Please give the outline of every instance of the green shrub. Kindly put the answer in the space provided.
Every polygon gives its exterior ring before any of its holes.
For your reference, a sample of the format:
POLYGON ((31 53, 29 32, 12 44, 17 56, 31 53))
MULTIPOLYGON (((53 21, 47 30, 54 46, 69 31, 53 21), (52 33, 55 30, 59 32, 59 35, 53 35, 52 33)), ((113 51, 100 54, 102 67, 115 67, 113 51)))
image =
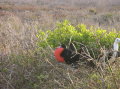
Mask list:
POLYGON ((60 45, 61 44, 68 44, 70 40, 72 42, 77 42, 81 43, 85 45, 89 48, 89 47, 93 49, 98 48, 105 46, 107 48, 111 47, 116 37, 120 37, 119 33, 120 33, 120 32, 115 32, 116 31, 109 32, 103 29, 99 28, 94 28, 92 25, 88 30, 86 26, 87 25, 81 24, 80 24, 76 26, 71 25, 69 21, 66 20, 60 23, 57 23, 57 25, 55 29, 54 30, 50 30, 43 32, 45 31, 39 30, 39 33, 37 35, 38 39, 39 39, 37 44, 38 44, 39 47, 45 47, 49 45, 53 48, 54 48, 60 45))

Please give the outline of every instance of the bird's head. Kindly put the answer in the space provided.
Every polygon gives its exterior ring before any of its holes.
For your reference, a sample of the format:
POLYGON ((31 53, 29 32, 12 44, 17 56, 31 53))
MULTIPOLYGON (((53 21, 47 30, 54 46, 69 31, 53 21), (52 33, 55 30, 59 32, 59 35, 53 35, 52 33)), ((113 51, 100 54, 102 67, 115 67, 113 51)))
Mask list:
POLYGON ((116 38, 115 41, 117 43, 119 43, 120 42, 120 38, 116 38))

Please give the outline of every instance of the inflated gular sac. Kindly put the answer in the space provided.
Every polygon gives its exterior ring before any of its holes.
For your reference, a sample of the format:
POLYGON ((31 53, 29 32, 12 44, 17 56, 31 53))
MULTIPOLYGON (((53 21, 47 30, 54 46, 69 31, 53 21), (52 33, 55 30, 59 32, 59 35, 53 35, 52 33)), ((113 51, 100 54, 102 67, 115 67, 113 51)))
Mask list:
POLYGON ((62 48, 56 48, 54 52, 55 59, 59 62, 64 62, 64 59, 61 55, 64 49, 65 48, 60 47, 62 48))

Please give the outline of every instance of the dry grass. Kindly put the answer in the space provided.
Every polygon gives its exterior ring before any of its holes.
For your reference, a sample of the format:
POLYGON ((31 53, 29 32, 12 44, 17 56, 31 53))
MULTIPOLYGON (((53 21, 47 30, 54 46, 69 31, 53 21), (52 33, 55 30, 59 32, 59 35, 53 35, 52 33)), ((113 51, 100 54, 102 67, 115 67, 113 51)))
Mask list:
POLYGON ((26 51, 30 49, 34 48, 35 44, 36 36, 34 35, 38 32, 37 31, 35 28, 36 23, 37 24, 36 22, 32 22, 31 24, 35 26, 28 25, 29 24, 25 23, 23 24, 21 20, 17 17, 12 14, 13 15, 10 15, 0 18, 0 41, 1 39, 0 44, 1 44, 0 47, 0 54, 2 55, 6 55, 10 54, 15 53, 19 54, 19 51, 26 51))
POLYGON ((0 14, 1 16, 5 15, 9 15, 7 14, 11 13, 18 16, 22 21, 38 21, 40 24, 42 29, 53 29, 55 25, 56 21, 61 21, 65 19, 67 19, 71 21, 72 23, 76 24, 80 23, 84 23, 88 25, 102 26, 100 27, 104 28, 108 28, 107 29, 115 28, 118 30, 119 30, 120 10, 119 12, 120 7, 118 6, 111 6, 111 7, 106 5, 106 7, 102 8, 101 8, 94 6, 87 6, 86 8, 86 4, 84 7, 80 5, 78 8, 78 5, 68 6, 67 3, 64 5, 52 5, 52 6, 48 4, 48 5, 45 4, 41 5, 37 4, 39 5, 19 4, 20 5, 14 4, 9 4, 1 3, 0 6, 0 14))
POLYGON ((53 53, 53 49, 49 48, 49 47, 40 51, 37 50, 36 41, 37 41, 36 34, 39 29, 47 30, 48 29, 54 29, 56 21, 60 21, 64 19, 69 19, 73 24, 84 23, 88 25, 94 25, 98 26, 107 27, 107 29, 112 28, 120 29, 119 23, 120 17, 119 7, 117 7, 115 12, 107 9, 106 11, 102 10, 92 7, 84 8, 72 7, 68 7, 62 6, 54 8, 55 7, 45 7, 26 5, 9 5, 1 4, 0 7, 0 88, 3 89, 119 89, 120 87, 120 68, 119 63, 120 65, 120 61, 118 58, 116 63, 110 66, 108 66, 104 69, 98 69, 100 70, 90 68, 84 65, 80 65, 80 67, 76 70, 65 64, 61 64, 56 62, 54 59, 53 53))
POLYGON ((74 69, 69 66, 65 64, 57 63, 54 59, 51 48, 47 48, 38 52, 38 54, 30 55, 21 54, 17 55, 12 55, 8 57, 2 57, 0 65, 0 79, 1 77, 0 84, 0 88, 3 89, 3 88, 10 89, 53 89, 53 88, 58 89, 81 89, 79 88, 88 89, 119 89, 120 85, 119 83, 120 81, 120 68, 119 63, 120 65, 120 59, 116 59, 116 63, 112 64, 111 66, 107 65, 103 70, 103 68, 97 69, 93 69, 88 66, 87 66, 80 64, 80 66, 78 69, 74 69))

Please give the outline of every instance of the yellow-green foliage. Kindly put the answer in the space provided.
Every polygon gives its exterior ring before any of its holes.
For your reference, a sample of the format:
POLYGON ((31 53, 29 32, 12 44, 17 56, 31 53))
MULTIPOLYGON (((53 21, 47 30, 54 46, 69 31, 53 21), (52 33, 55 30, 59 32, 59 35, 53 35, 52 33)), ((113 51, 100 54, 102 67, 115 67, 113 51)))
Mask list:
POLYGON ((80 24, 76 26, 71 25, 69 21, 65 20, 65 21, 61 23, 57 23, 57 25, 55 29, 53 30, 49 30, 45 32, 44 32, 41 30, 39 30, 39 34, 38 32, 37 36, 39 39, 38 43, 39 47, 45 47, 49 44, 50 46, 54 48, 55 47, 60 45, 61 44, 68 44, 71 38, 72 43, 74 41, 81 43, 82 43, 87 46, 92 48, 97 47, 97 48, 103 46, 105 46, 107 48, 111 47, 116 37, 120 37, 119 33, 120 33, 115 31, 109 32, 103 29, 99 28, 95 28, 92 26, 88 29, 85 24, 80 24))

